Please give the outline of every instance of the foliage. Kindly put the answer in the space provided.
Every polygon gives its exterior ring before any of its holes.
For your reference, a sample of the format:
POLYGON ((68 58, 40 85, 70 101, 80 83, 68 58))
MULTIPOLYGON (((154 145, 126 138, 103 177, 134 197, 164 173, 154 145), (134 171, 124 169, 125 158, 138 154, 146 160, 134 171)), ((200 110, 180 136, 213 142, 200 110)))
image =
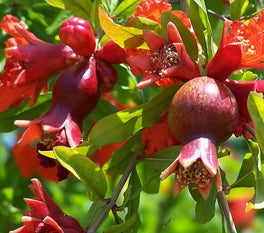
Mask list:
MULTIPOLYGON (((215 182, 213 180, 208 198, 205 200, 198 190, 191 184, 175 197, 172 195, 173 177, 160 182, 160 174, 179 156, 182 146, 178 143, 161 148, 150 156, 146 152, 142 136, 144 131, 166 119, 166 112, 174 95, 183 83, 178 81, 167 87, 152 85, 140 89, 136 86, 144 78, 144 71, 135 76, 133 68, 129 62, 109 62, 105 65, 107 58, 98 56, 99 52, 111 40, 125 50, 134 49, 147 50, 149 55, 149 42, 146 35, 146 30, 168 40, 168 21, 176 26, 182 41, 174 43, 185 47, 189 60, 199 65, 201 75, 205 75, 207 66, 217 54, 222 35, 223 19, 238 20, 247 20, 255 16, 263 7, 259 1, 249 0, 232 0, 230 6, 223 5, 223 1, 197 0, 171 1, 172 10, 187 10, 193 30, 186 27, 184 21, 170 11, 163 12, 160 16, 161 23, 152 19, 139 16, 133 19, 138 0, 47 0, 27 1, 3 0, 0 4, 0 19, 9 14, 15 16, 26 25, 28 30, 44 41, 55 44, 60 44, 59 30, 62 22, 72 16, 82 17, 90 23, 97 38, 97 47, 92 55, 98 64, 103 61, 102 67, 96 66, 94 73, 99 76, 100 68, 117 72, 118 79, 110 92, 102 94, 96 105, 83 120, 81 135, 81 143, 75 147, 69 147, 69 144, 60 144, 48 149, 37 148, 42 156, 56 162, 56 166, 60 166, 71 173, 68 178, 59 182, 52 181, 39 173, 24 176, 14 152, 15 145, 23 132, 13 123, 17 120, 29 120, 31 126, 35 124, 34 119, 38 119, 51 109, 54 103, 53 91, 59 73, 53 73, 48 81, 48 92, 40 94, 34 106, 30 106, 28 98, 16 106, 12 106, 0 113, 0 217, 0 227, 4 233, 19 228, 24 211, 28 208, 22 198, 33 197, 28 187, 31 177, 38 177, 52 198, 63 211, 78 220, 85 232, 199 232, 228 232, 230 223, 225 214, 224 207, 219 197, 215 182), (97 159, 98 154, 104 161, 97 159)), ((263 137, 264 121, 263 109, 264 105, 263 98, 256 83, 254 91, 250 85, 246 105, 250 118, 244 127, 241 137, 233 136, 218 147, 219 165, 223 183, 225 197, 229 203, 238 197, 246 198, 248 211, 255 211, 250 223, 237 225, 238 233, 248 228, 255 232, 262 232, 263 227, 264 179, 263 175, 264 147, 263 137)), ((262 81, 262 67, 233 72, 228 79, 232 81, 249 82, 262 81)), ((0 70, 4 72, 6 59, 4 49, 8 34, 0 31, 0 70)), ((33 147, 39 146, 35 139, 29 146, 33 147)), ((30 163, 25 155, 22 163, 30 163)), ((104 80, 100 80, 103 88, 104 80)), ((241 68, 252 68, 245 66, 241 68)))

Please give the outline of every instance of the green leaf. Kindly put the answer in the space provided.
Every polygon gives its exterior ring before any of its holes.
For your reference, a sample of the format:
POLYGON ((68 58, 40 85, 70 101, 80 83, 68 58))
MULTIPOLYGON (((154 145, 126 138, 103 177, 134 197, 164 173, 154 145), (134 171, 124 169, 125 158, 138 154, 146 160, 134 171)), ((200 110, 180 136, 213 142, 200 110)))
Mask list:
POLYGON ((207 61, 211 60, 211 59, 213 55, 213 46, 212 35, 212 31, 209 19, 207 13, 207 11, 204 0, 187 0, 186 2, 191 22, 196 35, 202 47, 204 55, 207 61))
POLYGON ((158 171, 162 171, 166 169, 178 156, 180 152, 181 148, 181 146, 172 146, 159 151, 152 156, 150 157, 145 158, 145 161, 151 164, 154 168, 160 170, 158 171))
POLYGON ((101 3, 101 0, 95 0, 92 5, 90 15, 91 23, 94 29, 100 28, 99 14, 98 10, 101 3))
POLYGON ((110 226, 103 230, 105 231, 102 232, 107 233, 120 233, 125 231, 132 227, 135 222, 136 222, 137 218, 136 214, 135 216, 134 214, 133 216, 123 223, 118 224, 116 225, 110 226))
POLYGON ((98 148, 102 146, 115 143, 124 141, 129 137, 135 134, 143 128, 151 126, 157 122, 162 112, 168 108, 170 102, 176 91, 179 87, 179 85, 175 85, 166 89, 160 94, 155 97, 149 102, 145 104, 141 105, 112 114, 107 116, 96 123, 92 129, 88 137, 88 141, 84 145, 90 146, 92 145, 98 148))
POLYGON ((239 20, 244 13, 249 3, 249 0, 232 0, 231 4, 230 5, 230 15, 232 20, 239 20))
POLYGON ((207 200, 204 199, 196 188, 192 187, 192 185, 189 185, 189 190, 192 195, 196 201, 197 201, 195 210, 197 222, 203 224, 208 222, 214 217, 215 213, 215 207, 216 197, 217 191, 214 182, 212 182, 212 185, 209 196, 207 200))
POLYGON ((138 212, 140 197, 141 185, 140 181, 136 168, 134 168, 131 173, 128 185, 131 186, 129 201, 128 200, 126 205, 127 209, 127 213, 125 219, 127 220, 131 218, 131 217, 135 215, 137 216, 136 221, 133 226, 133 228, 131 228, 129 232, 132 233, 136 233, 141 224, 140 219, 138 216, 138 212))
POLYGON ((146 29, 154 32, 158 34, 162 33, 161 32, 161 29, 160 24, 150 19, 142 17, 136 17, 132 19, 126 24, 126 26, 131 27, 137 28, 140 29, 146 29))
POLYGON ((123 18, 125 19, 129 18, 134 14, 136 5, 143 0, 123 0, 118 6, 114 13, 115 17, 119 18, 123 18))
POLYGON ((11 106, 8 110, 5 111, 0 113, 0 123, 1 121, 0 128, 0 132, 9 132, 14 130, 18 127, 14 125, 14 121, 19 119, 28 120, 34 119, 38 117, 48 110, 51 104, 51 93, 44 95, 40 95, 36 104, 31 108, 29 106, 29 100, 25 101, 18 107, 11 106))
POLYGON ((247 206, 247 210, 254 209, 260 209, 264 208, 264 177, 262 172, 261 163, 261 152, 258 143, 255 142, 251 140, 247 140, 249 147, 253 156, 255 169, 256 174, 256 178, 255 193, 253 200, 250 201, 247 206))
POLYGON ((44 0, 48 3, 53 6, 58 8, 70 10, 71 11, 73 15, 82 17, 83 18, 88 18, 90 15, 92 4, 90 0, 44 0))
POLYGON ((156 169, 148 163, 144 162, 138 164, 137 169, 142 185, 142 190, 147 193, 152 194, 158 193, 160 184, 160 180, 159 175, 160 177, 160 171, 156 169))
POLYGON ((136 135, 132 137, 128 140, 127 141, 124 146, 116 150, 111 156, 108 162, 104 165, 103 169, 109 174, 116 174, 114 175, 122 174, 126 168, 129 163, 132 156, 134 154, 132 150, 133 146, 138 143, 141 139, 139 134, 136 135))
POLYGON ((127 27, 116 24, 113 21, 107 14, 103 9, 102 7, 99 7, 99 14, 100 24, 102 28, 109 37, 122 48, 139 48, 148 49, 148 48, 147 44, 146 44, 142 34, 143 34, 142 30, 132 27, 127 27))
POLYGON ((87 220, 85 222, 87 226, 91 226, 94 222, 101 214, 107 203, 105 202, 107 201, 100 200, 96 200, 98 201, 94 201, 89 209, 89 210, 87 214, 85 219, 87 220))
POLYGON ((254 124, 255 128, 255 132, 257 141, 263 153, 264 153, 264 101, 257 93, 251 92, 248 97, 247 103, 249 112, 254 124))
POLYGON ((58 146, 53 148, 56 157, 62 166, 63 166, 67 169, 80 180, 83 182, 86 188, 89 199, 95 201, 93 200, 103 199, 107 189, 107 185, 105 177, 103 172, 98 166, 85 156, 70 148, 62 146, 58 146))
POLYGON ((167 24, 170 22, 174 23, 178 30, 182 39, 183 43, 185 46, 187 52, 193 61, 196 61, 198 57, 198 50, 197 43, 195 39, 189 29, 185 27, 184 23, 175 15, 172 13, 168 11, 167 12, 163 12, 161 17, 162 21, 162 29, 163 29, 162 33, 165 38, 167 37, 167 24))
POLYGON ((253 157, 251 153, 247 153, 244 157, 239 173, 234 185, 231 186, 234 187, 252 187, 254 186, 256 182, 255 180, 255 176, 253 172, 254 168, 254 161, 253 157))

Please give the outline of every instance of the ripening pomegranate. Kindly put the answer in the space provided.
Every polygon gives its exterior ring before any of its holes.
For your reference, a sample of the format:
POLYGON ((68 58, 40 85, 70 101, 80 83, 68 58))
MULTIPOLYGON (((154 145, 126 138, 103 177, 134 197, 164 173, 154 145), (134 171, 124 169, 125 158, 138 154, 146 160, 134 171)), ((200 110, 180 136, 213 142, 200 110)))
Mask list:
POLYGON ((237 124, 238 114, 238 108, 235 98, 230 90, 222 82, 206 76, 192 79, 186 83, 178 90, 173 99, 170 106, 168 123, 170 128, 176 139, 184 144, 178 157, 161 175, 161 179, 165 179, 170 174, 175 171, 174 195, 178 194, 184 187, 191 183, 195 185, 205 199, 207 198, 211 187, 212 178, 214 178, 217 189, 221 191, 222 185, 218 165, 216 147, 229 138, 232 134, 237 124))

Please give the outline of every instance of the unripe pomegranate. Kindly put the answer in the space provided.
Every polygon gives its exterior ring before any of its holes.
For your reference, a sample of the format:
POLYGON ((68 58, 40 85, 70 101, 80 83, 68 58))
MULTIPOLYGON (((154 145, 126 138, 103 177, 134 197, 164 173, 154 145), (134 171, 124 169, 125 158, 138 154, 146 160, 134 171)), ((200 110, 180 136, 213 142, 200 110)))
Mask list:
POLYGON ((209 77, 204 76, 192 79, 186 83, 178 90, 173 99, 169 109, 169 125, 174 135, 180 142, 185 143, 199 137, 203 137, 208 138, 218 145, 228 139, 233 132, 237 123, 238 115, 238 107, 235 98, 230 90, 221 82, 209 77))
POLYGON ((237 124, 238 118, 238 107, 235 98, 230 90, 221 82, 212 78, 204 76, 192 79, 186 83, 178 90, 173 99, 169 109, 169 114, 168 123, 170 128, 176 139, 180 141, 183 145, 180 153, 176 160, 161 174, 160 178, 164 179, 175 171, 174 195, 178 194, 182 189, 191 183, 194 184, 204 198, 207 199, 213 178, 219 192, 222 188, 222 184, 219 170, 216 146, 228 139, 233 132, 237 124))

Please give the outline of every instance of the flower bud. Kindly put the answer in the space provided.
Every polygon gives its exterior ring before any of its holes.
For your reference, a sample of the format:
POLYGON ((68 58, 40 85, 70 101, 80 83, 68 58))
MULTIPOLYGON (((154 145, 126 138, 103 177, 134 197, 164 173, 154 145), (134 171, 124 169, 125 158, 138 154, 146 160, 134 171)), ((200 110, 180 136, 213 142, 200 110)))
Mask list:
POLYGON ((90 56, 93 52, 95 50, 96 44, 95 38, 91 27, 88 21, 78 17, 73 17, 63 22, 60 28, 59 35, 61 41, 72 48, 74 52, 80 55, 85 56, 90 56))

